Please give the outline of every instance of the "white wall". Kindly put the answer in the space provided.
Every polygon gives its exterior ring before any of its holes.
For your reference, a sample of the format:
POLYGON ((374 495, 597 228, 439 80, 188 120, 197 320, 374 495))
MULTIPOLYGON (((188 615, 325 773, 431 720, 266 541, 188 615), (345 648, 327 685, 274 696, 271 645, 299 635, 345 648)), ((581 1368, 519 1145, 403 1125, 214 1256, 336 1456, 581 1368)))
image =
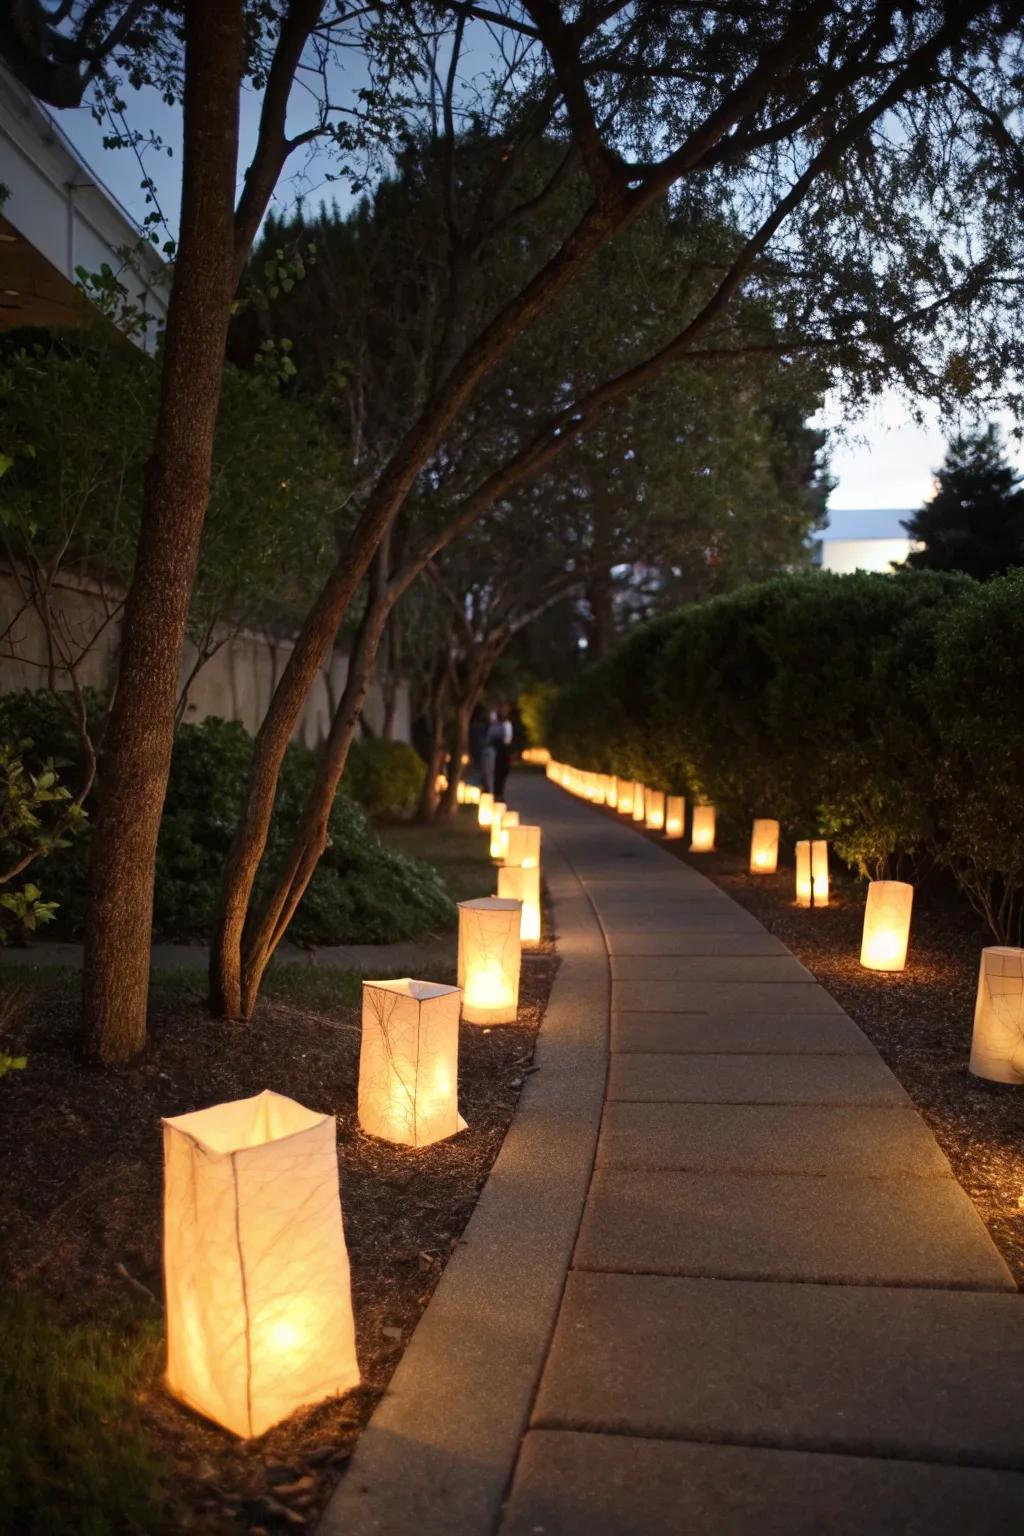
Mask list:
POLYGON ((878 538, 830 539, 826 532, 821 541, 821 555, 820 564, 822 569, 842 574, 860 570, 889 572, 893 562, 902 563, 916 545, 908 538, 878 538))

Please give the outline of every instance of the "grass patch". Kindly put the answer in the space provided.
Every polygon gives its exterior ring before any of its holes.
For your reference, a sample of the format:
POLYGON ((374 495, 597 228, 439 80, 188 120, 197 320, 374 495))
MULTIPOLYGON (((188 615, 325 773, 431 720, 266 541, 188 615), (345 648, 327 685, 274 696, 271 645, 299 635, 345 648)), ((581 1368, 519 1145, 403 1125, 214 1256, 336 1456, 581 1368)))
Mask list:
POLYGON ((493 895, 496 887, 495 867, 489 856, 489 834, 478 826, 475 807, 462 807, 454 822, 431 825, 397 823, 379 827, 380 836, 388 845, 404 853, 432 864, 439 872, 453 900, 458 901, 493 895))
POLYGON ((30 1293, 11 1291, 0 1299, 0 1531, 19 1536, 120 1536, 127 1532, 156 1532, 164 1521, 163 1466, 139 1422, 138 1395, 159 1373, 161 1350, 156 1326, 133 1319, 126 1328, 69 1322, 52 1303, 30 1293))

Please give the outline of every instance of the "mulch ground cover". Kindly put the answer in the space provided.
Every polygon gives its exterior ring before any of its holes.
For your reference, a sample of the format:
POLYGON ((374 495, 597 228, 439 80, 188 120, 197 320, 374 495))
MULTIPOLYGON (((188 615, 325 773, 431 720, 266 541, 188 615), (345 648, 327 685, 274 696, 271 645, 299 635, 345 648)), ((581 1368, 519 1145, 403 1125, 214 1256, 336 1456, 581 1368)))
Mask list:
POLYGON ((957 891, 936 877, 916 890, 906 971, 890 974, 868 971, 858 964, 866 886, 833 867, 830 906, 810 911, 795 907, 793 866, 771 876, 749 874, 746 853, 688 854, 684 845, 662 844, 709 877, 784 942, 866 1033, 925 1119, 950 1162, 954 1174, 975 1205, 1020 1287, 1024 1285, 1024 1087, 991 1083, 972 1076, 967 1069, 981 948, 996 941, 957 891))
POLYGON ((337 1118, 344 1225, 351 1259, 362 1385, 356 1392, 298 1413, 257 1440, 242 1443, 172 1401, 159 1384, 160 1349, 154 1346, 152 1378, 142 1387, 139 1411, 155 1450, 168 1467, 165 1530, 205 1534, 312 1529, 465 1227, 510 1122, 526 1075, 557 963, 550 935, 542 949, 524 957, 519 1024, 511 1028, 461 1026, 460 1106, 469 1128, 456 1138, 416 1152, 363 1136, 355 1118, 360 1015, 350 977, 339 1005, 310 1008, 263 1000, 251 1025, 230 1026, 208 1019, 199 993, 154 998, 149 1046, 141 1058, 125 1068, 100 1072, 83 1067, 77 1055, 75 999, 67 984, 36 995, 14 1033, 17 1049, 29 1056, 28 1068, 4 1079, 0 1135, 5 1197, 0 1205, 0 1282, 46 1294, 69 1321, 123 1318, 127 1304, 139 1326, 157 1332, 161 1316, 162 1118, 271 1088, 337 1118))

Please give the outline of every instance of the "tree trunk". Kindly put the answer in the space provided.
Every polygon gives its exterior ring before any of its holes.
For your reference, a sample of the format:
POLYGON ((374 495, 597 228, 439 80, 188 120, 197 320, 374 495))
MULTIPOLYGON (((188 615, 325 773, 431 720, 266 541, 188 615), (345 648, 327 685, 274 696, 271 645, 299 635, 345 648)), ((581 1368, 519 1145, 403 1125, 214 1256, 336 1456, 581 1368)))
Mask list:
POLYGON ((433 676, 429 704, 431 723, 431 743, 416 812, 416 821, 421 824, 428 824, 433 820, 438 804, 437 778, 442 769, 445 747, 445 705, 450 676, 450 655, 447 643, 441 653, 433 676))
POLYGON ((123 621, 118 682, 105 735, 101 785, 94 819, 83 977, 83 1020, 87 1053, 105 1063, 129 1060, 145 1043, 156 846, 171 757, 181 653, 207 501, 228 323, 234 287, 234 208, 243 27, 241 0, 189 0, 185 13, 185 68, 181 229, 169 308, 154 449, 146 470, 141 533, 123 621))
MULTIPOLYGON (((347 683, 324 750, 320 767, 287 858, 254 922, 240 957, 238 1007, 229 1017, 248 1021, 252 1015, 263 974, 288 926, 314 872, 326 844, 328 824, 335 797, 359 723, 387 619, 396 598, 382 583, 370 596, 351 657, 347 683)), ((211 957, 211 967, 217 966, 220 959, 215 950, 211 957)))
POLYGON ((399 611, 393 611, 387 629, 387 667, 383 690, 384 704, 384 712, 381 733, 384 740, 394 740, 397 724, 397 705, 402 659, 402 623, 399 611))
POLYGON ((462 771, 463 758, 468 755, 470 722, 474 711, 483 694, 495 664, 506 642, 503 638, 499 643, 489 645, 471 667, 464 694, 457 707, 455 738, 447 787, 440 801, 436 814, 438 820, 454 820, 458 810, 457 790, 462 771))

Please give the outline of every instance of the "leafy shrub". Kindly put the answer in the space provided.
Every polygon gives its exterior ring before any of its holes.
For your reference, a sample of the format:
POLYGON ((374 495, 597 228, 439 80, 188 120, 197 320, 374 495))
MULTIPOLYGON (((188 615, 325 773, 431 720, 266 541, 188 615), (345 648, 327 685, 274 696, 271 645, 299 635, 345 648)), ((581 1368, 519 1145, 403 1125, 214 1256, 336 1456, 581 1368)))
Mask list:
POLYGON ((529 747, 542 747, 548 745, 550 711, 558 692, 557 685, 540 681, 521 692, 517 700, 517 706, 529 747))
POLYGON ((681 611, 638 629, 608 658, 561 691, 552 708, 551 746, 556 755, 579 766, 628 775, 715 801, 735 826, 757 814, 777 815, 791 834, 826 833, 849 864, 877 878, 911 863, 918 874, 932 859, 947 865, 1000 940, 1019 942, 1024 922, 1024 690, 1024 570, 980 586, 963 576, 912 570, 893 575, 812 573, 774 579, 681 611))
POLYGON ((346 769, 344 783, 346 792, 362 806, 372 818, 399 814, 408 809, 418 798, 426 766, 418 753, 407 743, 379 738, 367 738, 353 743, 346 769))
POLYGON ((963 600, 944 613, 936 631, 934 667, 918 680, 920 711, 933 722, 935 753, 936 851, 1001 942, 1021 945, 1024 935, 1024 568, 970 588, 963 600))
MULTIPOLYGON (((253 742, 241 725, 212 717, 198 724, 181 726, 176 739, 157 853, 154 936, 172 942, 207 940, 219 897, 224 862, 242 805, 253 742)), ((387 849, 373 830, 364 810, 343 792, 337 796, 329 821, 329 844, 290 926, 289 937, 300 943, 392 942, 453 923, 455 909, 434 867, 387 849)), ((0 701, 0 741, 15 724, 22 730, 34 720, 34 750, 72 767, 78 743, 60 703, 43 691, 8 696, 0 701)), ((305 793, 315 769, 316 754, 293 744, 286 755, 264 866, 271 872, 284 853, 300 815, 305 793)), ((80 937, 85 919, 88 835, 48 864, 48 893, 60 903, 55 928, 64 937, 80 937)))

